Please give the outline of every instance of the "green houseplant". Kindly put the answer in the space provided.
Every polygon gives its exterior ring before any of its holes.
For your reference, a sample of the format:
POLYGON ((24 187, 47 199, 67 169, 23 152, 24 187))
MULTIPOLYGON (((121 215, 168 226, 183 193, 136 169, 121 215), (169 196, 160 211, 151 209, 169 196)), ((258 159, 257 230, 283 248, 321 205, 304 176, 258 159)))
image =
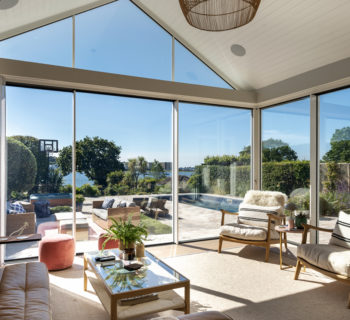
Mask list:
POLYGON ((135 248, 136 244, 142 244, 146 239, 148 235, 148 231, 142 222, 138 225, 133 225, 132 221, 130 216, 126 221, 121 219, 117 220, 113 217, 109 217, 113 224, 106 230, 105 240, 102 246, 103 250, 106 244, 109 240, 119 240, 119 249, 127 256, 135 256, 135 248))
POLYGON ((81 212, 82 210, 83 203, 85 199, 83 195, 79 194, 76 194, 76 211, 77 211, 81 212))

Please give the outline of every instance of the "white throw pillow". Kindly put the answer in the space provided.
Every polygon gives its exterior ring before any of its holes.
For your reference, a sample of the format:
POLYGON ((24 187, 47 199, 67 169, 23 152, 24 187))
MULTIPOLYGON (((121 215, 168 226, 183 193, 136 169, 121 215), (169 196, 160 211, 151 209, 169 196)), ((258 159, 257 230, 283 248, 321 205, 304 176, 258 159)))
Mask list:
POLYGON ((336 245, 341 246, 346 248, 350 248, 350 214, 348 214, 340 210, 337 222, 333 231, 332 236, 329 243, 333 245, 336 245))

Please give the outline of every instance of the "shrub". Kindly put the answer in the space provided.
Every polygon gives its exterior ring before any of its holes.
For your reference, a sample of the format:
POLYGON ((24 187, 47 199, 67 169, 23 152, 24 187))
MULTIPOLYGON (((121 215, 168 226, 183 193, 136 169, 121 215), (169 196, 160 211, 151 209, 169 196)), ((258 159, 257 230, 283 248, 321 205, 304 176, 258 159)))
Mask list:
POLYGON ((116 185, 120 183, 123 180, 124 176, 124 172, 120 170, 116 170, 118 171, 115 171, 108 173, 107 178, 107 183, 112 185, 116 185))
POLYGON ((54 207, 50 207, 50 212, 53 214, 59 212, 72 212, 72 207, 68 206, 58 206, 54 207))
POLYGON ((37 172, 37 165, 36 160, 33 154, 28 147, 27 147, 22 143, 12 138, 8 138, 7 143, 8 141, 8 194, 14 191, 17 192, 25 192, 31 190, 35 184, 35 180, 37 172))
POLYGON ((72 185, 69 184, 67 185, 62 186, 59 188, 59 192, 62 193, 72 193, 72 185))
POLYGON ((87 197, 96 197, 101 195, 101 193, 98 187, 89 184, 85 184, 80 187, 77 188, 77 193, 80 194, 81 194, 87 197))
POLYGON ((130 188, 126 185, 108 185, 106 189, 104 190, 104 194, 107 195, 126 195, 130 193, 130 188))

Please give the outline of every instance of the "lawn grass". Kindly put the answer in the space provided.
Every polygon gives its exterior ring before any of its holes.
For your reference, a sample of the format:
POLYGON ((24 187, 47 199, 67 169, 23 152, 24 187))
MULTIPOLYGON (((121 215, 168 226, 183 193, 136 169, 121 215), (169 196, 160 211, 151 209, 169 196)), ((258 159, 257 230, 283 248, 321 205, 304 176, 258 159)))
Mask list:
POLYGON ((164 224, 159 221, 149 217, 143 214, 141 214, 141 221, 143 222, 147 229, 150 234, 168 234, 172 233, 172 227, 165 224, 164 224))

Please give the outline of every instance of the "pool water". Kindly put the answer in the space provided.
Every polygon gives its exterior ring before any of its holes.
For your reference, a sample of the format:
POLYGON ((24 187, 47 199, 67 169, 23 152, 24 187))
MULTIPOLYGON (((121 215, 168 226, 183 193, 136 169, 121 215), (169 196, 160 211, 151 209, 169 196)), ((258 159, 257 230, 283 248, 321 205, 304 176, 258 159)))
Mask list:
MULTIPOLYGON (((235 199, 224 197, 210 195, 202 194, 179 194, 179 203, 182 203, 200 207, 214 210, 218 210, 222 209, 233 212, 237 212, 239 205, 243 200, 235 199)), ((165 199, 171 200, 171 195, 161 196, 157 197, 165 199)))
POLYGON ((209 209, 218 210, 222 209, 233 212, 237 212, 239 205, 242 201, 242 200, 226 198, 227 197, 214 196, 202 194, 179 195, 179 202, 209 209))

